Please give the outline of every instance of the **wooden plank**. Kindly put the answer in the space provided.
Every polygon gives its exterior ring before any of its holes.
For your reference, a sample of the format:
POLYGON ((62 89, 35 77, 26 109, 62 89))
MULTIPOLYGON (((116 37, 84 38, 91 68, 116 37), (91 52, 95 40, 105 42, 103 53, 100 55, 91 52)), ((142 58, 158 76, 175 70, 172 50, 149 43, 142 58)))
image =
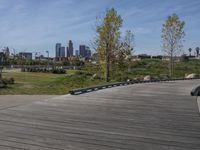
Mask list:
POLYGON ((137 84, 111 88, 75 96, 70 95, 45 98, 38 99, 25 103, 21 100, 20 103, 15 102, 13 106, 9 104, 15 100, 8 100, 7 104, 5 99, 1 98, 0 103, 3 109, 0 112, 0 149, 28 149, 32 150, 39 149, 57 149, 59 150, 64 149, 77 150, 81 149, 88 150, 97 150, 101 149, 108 150, 147 150, 173 149, 177 150, 200 149, 200 118, 195 97, 190 96, 191 89, 197 85, 200 80, 188 80, 186 81, 176 81, 165 83, 155 83, 137 84))

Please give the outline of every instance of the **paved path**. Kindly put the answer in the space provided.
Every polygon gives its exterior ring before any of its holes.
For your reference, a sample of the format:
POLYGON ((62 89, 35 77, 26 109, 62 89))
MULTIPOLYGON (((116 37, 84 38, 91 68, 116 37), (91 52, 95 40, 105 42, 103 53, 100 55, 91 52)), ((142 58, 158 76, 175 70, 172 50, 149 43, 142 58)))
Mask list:
POLYGON ((15 69, 17 68, 13 69, 3 69, 2 72, 21 72, 21 69, 15 69))
MULTIPOLYGON (((7 150, 16 149, 22 150, 26 149, 31 150, 60 150, 64 149, 69 150, 170 150, 200 150, 200 117, 195 97, 190 96, 191 89, 200 83, 200 80, 193 80, 191 81, 180 81, 164 83, 152 83, 132 85, 107 89, 99 91, 76 96, 69 95, 52 97, 46 97, 40 98, 26 102, 19 102, 20 105, 13 107, 4 107, 6 104, 4 96, 0 96, 0 104, 2 109, 0 111, 0 150, 7 150)), ((7 102, 10 103, 17 103, 14 99, 7 102)), ((24 98, 28 101, 29 97, 24 98)), ((15 100, 20 99, 18 96, 15 100)))

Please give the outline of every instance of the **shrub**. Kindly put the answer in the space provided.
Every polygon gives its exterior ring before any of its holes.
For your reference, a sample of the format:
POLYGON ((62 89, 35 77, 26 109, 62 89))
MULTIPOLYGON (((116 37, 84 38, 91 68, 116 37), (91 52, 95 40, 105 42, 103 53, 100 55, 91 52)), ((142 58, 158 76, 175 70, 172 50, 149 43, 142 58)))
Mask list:
POLYGON ((65 74, 67 72, 65 70, 60 68, 61 69, 52 69, 52 73, 57 74, 65 74))
POLYGON ((5 88, 7 85, 7 80, 3 79, 0 79, 0 88, 5 88))
POLYGON ((78 70, 80 71, 76 71, 75 74, 76 75, 83 75, 84 73, 85 72, 78 70))
POLYGON ((14 84, 15 81, 14 78, 10 77, 12 78, 10 78, 7 80, 8 84, 14 84))
POLYGON ((25 72, 27 70, 25 68, 21 68, 21 72, 25 72))
POLYGON ((66 72, 64 69, 60 68, 49 69, 45 68, 36 68, 28 67, 26 68, 21 68, 21 71, 24 72, 38 72, 49 73, 49 72, 57 74, 65 74, 66 72))
POLYGON ((14 84, 14 80, 15 82, 14 78, 2 78, 1 80, 0 78, 0 83, 7 85, 8 84, 14 84))

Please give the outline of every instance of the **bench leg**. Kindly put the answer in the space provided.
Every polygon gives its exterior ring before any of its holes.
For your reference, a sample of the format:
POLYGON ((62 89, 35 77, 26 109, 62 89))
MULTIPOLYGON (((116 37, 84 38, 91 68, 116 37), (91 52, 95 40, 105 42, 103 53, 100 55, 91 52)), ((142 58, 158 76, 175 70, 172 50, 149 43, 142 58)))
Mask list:
POLYGON ((200 114, 200 97, 197 97, 197 104, 199 111, 200 114))

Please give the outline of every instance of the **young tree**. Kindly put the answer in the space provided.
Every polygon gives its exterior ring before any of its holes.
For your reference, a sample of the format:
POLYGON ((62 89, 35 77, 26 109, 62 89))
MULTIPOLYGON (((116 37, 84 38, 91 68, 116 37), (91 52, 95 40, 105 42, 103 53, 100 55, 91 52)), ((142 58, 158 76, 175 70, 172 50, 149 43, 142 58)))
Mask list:
POLYGON ((122 19, 120 15, 118 15, 117 11, 113 8, 107 10, 105 15, 100 24, 96 28, 97 36, 95 41, 97 46, 98 62, 99 60, 101 70, 103 71, 107 82, 109 81, 110 77, 110 66, 114 60, 115 56, 115 51, 116 51, 119 44, 120 34, 120 28, 122 25, 123 20, 122 19))
POLYGON ((189 56, 191 56, 192 48, 190 48, 188 49, 189 53, 189 56))
POLYGON ((2 72, 4 61, 4 57, 5 57, 3 52, 0 52, 0 80, 2 77, 2 72))
POLYGON ((183 44, 183 39, 185 35, 184 30, 185 22, 180 20, 178 16, 176 14, 172 14, 174 15, 169 16, 163 25, 162 32, 162 37, 163 50, 169 57, 170 55, 170 74, 171 78, 173 76, 174 68, 174 55, 176 55, 180 53, 182 46, 183 48, 182 42, 183 44))
POLYGON ((135 47, 134 42, 134 35, 132 31, 131 30, 127 30, 125 36, 124 43, 124 47, 126 55, 126 59, 128 64, 127 67, 128 65, 128 71, 130 71, 130 66, 132 58, 132 57, 134 50, 134 45, 135 47))
POLYGON ((134 37, 133 33, 129 30, 127 30, 125 34, 125 36, 120 45, 117 52, 117 61, 119 73, 121 74, 122 79, 124 79, 124 78, 127 73, 128 70, 128 73, 131 69, 130 67, 131 65, 132 55, 134 48, 134 37))
POLYGON ((199 56, 199 52, 200 48, 198 47, 196 47, 195 51, 196 49, 197 58, 199 56))

